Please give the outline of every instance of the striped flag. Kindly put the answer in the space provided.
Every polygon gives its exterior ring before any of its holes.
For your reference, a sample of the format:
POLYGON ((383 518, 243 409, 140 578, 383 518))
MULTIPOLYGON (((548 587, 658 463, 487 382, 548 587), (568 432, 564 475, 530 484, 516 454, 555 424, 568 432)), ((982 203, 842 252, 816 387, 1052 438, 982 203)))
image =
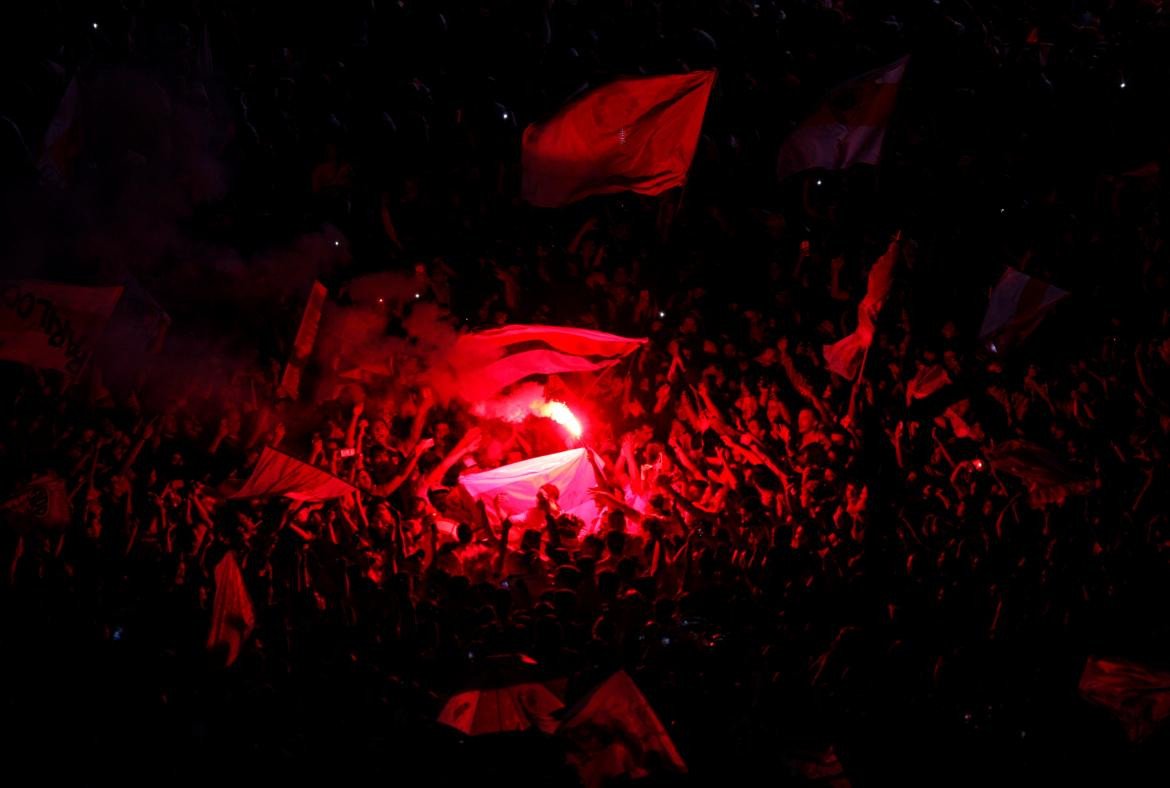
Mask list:
POLYGON ((717 72, 697 71, 689 74, 618 79, 587 93, 545 122, 528 126, 522 137, 522 197, 539 207, 559 207, 592 195, 629 191, 654 196, 683 183, 695 153, 709 95, 717 72))
POLYGON ((898 90, 909 59, 906 55, 895 62, 857 77, 835 88, 820 107, 785 140, 779 151, 777 168, 778 178, 783 179, 795 173, 811 169, 842 170, 856 164, 876 165, 879 161, 885 134, 894 106, 898 90))
POLYGON ((1041 280, 1009 267, 997 283, 991 295, 989 305, 979 333, 980 340, 995 352, 1021 341, 1032 331, 1055 304, 1067 297, 1069 293, 1041 280))
POLYGON ((648 342, 645 338, 627 338, 589 329, 539 325, 510 325, 501 328, 472 333, 461 337, 456 344, 456 353, 468 374, 461 377, 467 391, 475 392, 474 396, 487 396, 530 376, 599 370, 612 365, 648 342))
POLYGON ((247 481, 240 490, 227 497, 234 499, 270 498, 281 496, 298 501, 322 501, 342 497, 356 491, 355 487, 333 475, 270 447, 266 447, 247 481))

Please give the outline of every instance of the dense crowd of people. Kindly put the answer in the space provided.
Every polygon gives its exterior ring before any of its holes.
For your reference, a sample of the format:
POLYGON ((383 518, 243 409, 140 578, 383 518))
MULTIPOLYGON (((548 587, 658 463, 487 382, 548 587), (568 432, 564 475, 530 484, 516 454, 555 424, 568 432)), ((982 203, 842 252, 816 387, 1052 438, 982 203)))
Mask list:
MULTIPOLYGON (((1165 767, 1165 735, 1138 747, 1076 693, 1086 656, 1108 654, 1162 666, 1170 661, 1170 625, 1158 608, 1170 592, 1164 445, 1170 426, 1170 319, 1158 173, 1169 139, 1154 102, 1170 68, 1160 2, 888 3, 738 2, 356 3, 305 12, 261 4, 120 4, 91 17, 76 8, 34 31, 5 87, 5 205, 49 188, 32 152, 68 82, 132 68, 207 128, 227 184, 168 220, 184 238, 256 251, 324 225, 346 252, 266 302, 260 285, 218 314, 214 280, 184 298, 194 279, 154 262, 138 271, 174 318, 168 344, 129 380, 102 379, 96 364, 81 378, 3 363, 2 498, 48 473, 64 480, 72 508, 68 525, 44 530, 10 520, 0 534, 10 722, 35 768, 77 774, 87 784, 117 780, 296 779, 367 772, 406 784, 575 784, 553 737, 463 737, 435 722, 441 706, 492 655, 524 653, 567 684, 568 701, 624 668, 648 697, 688 765, 691 783, 810 780, 802 764, 831 748, 848 778, 861 784, 1060 777, 1130 782, 1165 767), (513 323, 574 324, 651 341, 615 368, 546 384, 586 418, 585 442, 602 457, 598 532, 586 535, 557 511, 555 489, 503 532, 458 494, 458 475, 577 445, 552 423, 483 418, 472 403, 429 386, 425 367, 348 380, 293 399, 279 385, 305 292, 315 275, 343 302, 355 275, 404 270, 415 294, 386 308, 394 327, 427 304, 463 330, 513 323), (518 134, 582 87, 621 74, 720 69, 691 176, 683 193, 591 198, 561 211, 536 210, 518 201, 518 134), (912 57, 881 167, 774 180, 778 142, 833 83, 909 52, 912 57), (1027 339, 993 351, 976 336, 990 289, 1007 264, 1072 293, 1027 339), (352 482, 359 492, 327 503, 226 499, 270 445, 352 482), (870 266, 899 230, 894 286, 859 378, 828 371, 821 348, 852 330, 870 266), (255 629, 234 665, 205 648, 218 562, 233 551, 256 609, 255 629), (1042 499, 995 460, 1009 440, 1041 446, 1080 482, 1042 499), (948 382, 925 398, 907 389, 927 369, 948 382)), ((172 210, 134 202, 177 172, 141 176, 158 160, 188 177, 179 144, 102 134, 76 153, 73 189, 99 194, 90 219, 172 210)), ((307 376, 331 375, 320 357, 307 376)))

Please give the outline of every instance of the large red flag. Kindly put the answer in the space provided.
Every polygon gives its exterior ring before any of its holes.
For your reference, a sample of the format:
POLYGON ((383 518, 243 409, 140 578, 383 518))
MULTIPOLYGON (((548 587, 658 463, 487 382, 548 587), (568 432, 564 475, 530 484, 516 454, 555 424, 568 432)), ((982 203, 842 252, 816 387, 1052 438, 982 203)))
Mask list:
POLYGON ((356 488, 341 479, 304 462, 271 448, 266 447, 247 481, 240 490, 228 497, 234 499, 270 498, 280 496, 299 501, 322 501, 341 497, 355 492, 356 488))
POLYGON ((1088 657, 1079 684, 1079 693, 1088 701, 1108 709, 1122 725, 1130 741, 1139 742, 1151 735, 1170 718, 1170 671, 1152 669, 1144 665, 1126 660, 1088 657))
POLYGON ((458 360, 461 386, 473 397, 490 396, 507 386, 529 376, 598 370, 616 364, 619 360, 648 342, 646 338, 628 338, 588 329, 546 325, 511 325, 465 335, 458 340, 454 357, 458 360))
POLYGON ((858 326, 855 331, 833 344, 824 346, 823 350, 827 365, 832 372, 847 378, 857 378, 866 351, 872 343, 876 327, 876 321, 881 308, 889 294, 893 280, 893 271, 898 255, 899 233, 890 243, 886 251, 872 266, 868 275, 867 292, 858 308, 858 326))
POLYGON ((777 171, 781 179, 798 172, 810 169, 842 170, 859 163, 874 165, 878 163, 887 126, 893 110, 899 86, 909 59, 907 55, 895 62, 857 77, 835 88, 820 107, 785 140, 779 151, 777 171))
POLYGON ((649 776, 656 767, 685 773, 686 766, 669 735, 646 700, 632 680, 624 671, 619 671, 595 689, 567 715, 556 733, 568 741, 567 758, 578 770, 584 785, 588 788, 600 786, 608 779, 618 777, 633 779, 649 776))
POLYGON ((683 183, 694 155, 708 98, 717 72, 698 71, 682 75, 620 79, 587 93, 547 121, 527 126, 522 139, 522 198, 540 207, 559 207, 591 195, 630 191, 653 196, 683 183))
POLYGON ((80 372, 90 355, 96 339, 112 313, 123 291, 122 287, 89 287, 34 280, 0 281, 0 359, 15 361, 33 366, 61 370, 73 375, 80 372))
POLYGON ((229 550, 215 568, 215 593, 211 624, 207 644, 208 651, 220 647, 227 648, 226 665, 231 665, 238 656, 244 643, 250 635, 255 625, 255 617, 252 603, 233 552, 229 550))

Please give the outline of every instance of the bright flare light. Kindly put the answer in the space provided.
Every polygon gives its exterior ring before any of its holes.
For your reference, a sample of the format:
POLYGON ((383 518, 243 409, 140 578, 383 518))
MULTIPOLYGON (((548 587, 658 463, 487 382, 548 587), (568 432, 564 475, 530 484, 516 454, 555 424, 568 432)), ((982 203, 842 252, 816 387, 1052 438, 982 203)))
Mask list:
POLYGON ((580 438, 583 432, 582 425, 569 408, 563 402, 555 401, 547 401, 536 408, 537 414, 548 418, 564 426, 574 438, 580 438))

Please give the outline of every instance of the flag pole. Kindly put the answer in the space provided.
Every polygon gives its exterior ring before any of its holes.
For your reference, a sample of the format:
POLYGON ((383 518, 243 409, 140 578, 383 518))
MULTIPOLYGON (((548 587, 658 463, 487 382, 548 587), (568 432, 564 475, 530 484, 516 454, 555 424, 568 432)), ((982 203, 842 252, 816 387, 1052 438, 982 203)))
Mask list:
MULTIPOLYGON (((849 408, 847 412, 847 417, 852 424, 854 415, 857 397, 864 374, 865 368, 870 350, 876 337, 876 312, 873 319, 874 327, 874 335, 866 345, 859 368, 858 372, 851 391, 849 408)), ((902 231, 900 228, 895 234, 891 240, 891 244, 896 243, 901 243, 902 239, 902 231)))
POLYGON ((847 413, 847 418, 851 425, 854 420, 853 416, 856 409, 857 398, 860 388, 860 384, 864 376, 865 367, 872 342, 865 347, 857 376, 854 381, 851 392, 849 407, 847 413))

